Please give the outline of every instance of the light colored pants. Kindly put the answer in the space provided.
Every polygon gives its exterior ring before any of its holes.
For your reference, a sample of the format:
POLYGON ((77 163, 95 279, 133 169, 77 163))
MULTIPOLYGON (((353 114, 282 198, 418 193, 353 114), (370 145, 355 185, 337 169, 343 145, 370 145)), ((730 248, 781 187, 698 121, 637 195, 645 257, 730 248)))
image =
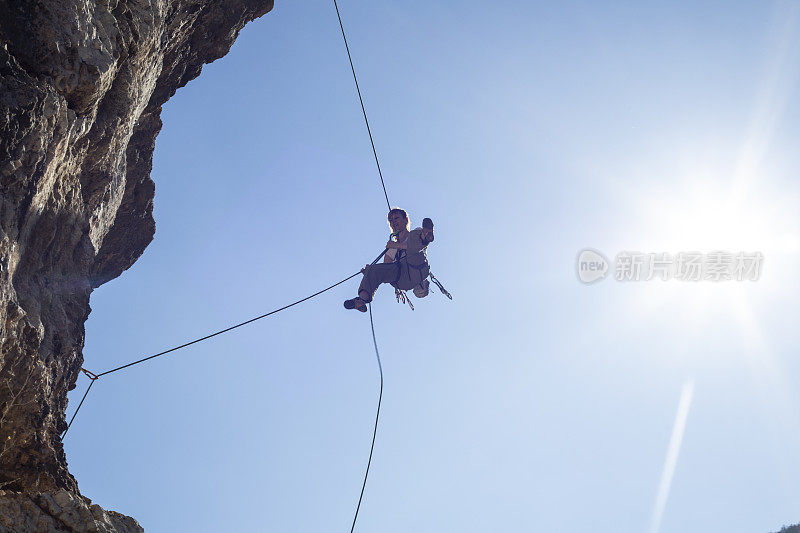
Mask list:
POLYGON ((380 263, 370 266, 366 271, 361 282, 359 289, 359 295, 363 290, 369 294, 367 301, 371 301, 379 285, 383 283, 388 283, 397 288, 403 290, 410 290, 417 286, 428 276, 429 270, 427 263, 421 268, 410 267, 406 262, 404 258, 398 262, 388 263, 380 263))

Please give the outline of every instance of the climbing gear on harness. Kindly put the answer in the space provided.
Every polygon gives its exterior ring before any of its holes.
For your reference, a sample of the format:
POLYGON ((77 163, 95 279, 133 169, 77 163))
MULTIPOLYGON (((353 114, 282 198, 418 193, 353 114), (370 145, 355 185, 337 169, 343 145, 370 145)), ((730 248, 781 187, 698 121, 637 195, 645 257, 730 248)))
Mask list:
POLYGON ((451 300, 454 298, 452 296, 444 287, 436 278, 433 274, 432 271, 429 275, 431 279, 438 287, 442 294, 443 294, 451 300))
MULTIPOLYGON (((397 265, 397 276, 392 284, 397 283, 403 275, 403 271, 404 265, 406 269, 413 268, 419 271, 420 277, 424 278, 423 271, 428 265, 424 263, 420 265, 413 265, 408 263, 407 260, 403 261, 403 257, 398 253, 393 262, 397 265)), ((409 297, 407 296, 406 291, 395 287, 395 296, 398 303, 408 304, 412 311, 414 311, 414 306, 409 297)), ((404 250, 398 250, 398 252, 404 252, 404 250)))
POLYGON ((404 291, 395 287, 395 293, 396 299, 398 303, 408 304, 412 311, 414 311, 414 306, 404 291))
POLYGON ((406 302, 406 298, 402 291, 400 289, 396 288, 395 289, 395 296, 398 303, 404 303, 406 302))

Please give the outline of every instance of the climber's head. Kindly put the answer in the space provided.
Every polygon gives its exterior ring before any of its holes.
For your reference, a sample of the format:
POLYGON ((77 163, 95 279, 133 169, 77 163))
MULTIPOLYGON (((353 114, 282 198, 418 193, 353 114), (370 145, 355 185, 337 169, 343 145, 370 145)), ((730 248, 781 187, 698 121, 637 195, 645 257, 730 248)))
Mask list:
POLYGON ((392 208, 389 212, 387 218, 393 233, 396 233, 402 230, 408 231, 410 227, 410 221, 407 213, 405 210, 398 208, 392 208))

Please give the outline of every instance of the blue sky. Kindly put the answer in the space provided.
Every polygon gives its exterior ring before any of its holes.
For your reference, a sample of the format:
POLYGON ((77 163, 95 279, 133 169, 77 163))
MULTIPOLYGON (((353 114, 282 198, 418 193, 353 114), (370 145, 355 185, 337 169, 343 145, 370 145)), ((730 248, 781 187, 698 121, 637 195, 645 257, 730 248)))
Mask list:
MULTIPOLYGON (((790 385, 800 378, 797 359, 798 173, 800 13, 788 2, 559 2, 350 2, 340 4, 390 198, 411 213, 414 226, 428 215, 437 223, 437 239, 428 252, 433 271, 455 296, 452 302, 434 291, 411 312, 382 289, 373 307, 386 381, 375 454, 357 531, 768 532, 799 521, 800 398, 790 385), (759 282, 578 283, 575 256, 587 245, 612 255, 621 250, 673 252, 711 247, 765 253, 764 271, 759 282), (665 460, 675 431, 681 434, 672 471, 665 460), (683 396, 686 426, 675 423, 683 396)), ((353 273, 375 256, 387 239, 386 209, 332 2, 278 2, 271 13, 246 27, 228 55, 210 66, 166 105, 154 159, 156 238, 129 272, 93 292, 86 330, 85 368, 101 372, 291 303, 353 273)), ((136 517, 147 531, 347 531, 353 516, 368 453, 379 385, 367 316, 341 308, 358 286, 356 279, 297 307, 228 334, 99 380, 64 443, 70 465, 83 493, 104 507, 136 517)), ((72 413, 87 383, 83 377, 70 396, 72 413)))

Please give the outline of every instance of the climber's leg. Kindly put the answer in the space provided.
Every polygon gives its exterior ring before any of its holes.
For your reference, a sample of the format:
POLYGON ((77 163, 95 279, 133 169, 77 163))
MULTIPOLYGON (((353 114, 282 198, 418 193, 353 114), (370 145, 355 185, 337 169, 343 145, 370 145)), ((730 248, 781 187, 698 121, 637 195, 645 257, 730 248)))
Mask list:
POLYGON ((379 285, 383 283, 392 283, 397 280, 399 272, 399 263, 382 263, 373 265, 366 269, 359 288, 359 297, 366 302, 371 301, 379 285))

